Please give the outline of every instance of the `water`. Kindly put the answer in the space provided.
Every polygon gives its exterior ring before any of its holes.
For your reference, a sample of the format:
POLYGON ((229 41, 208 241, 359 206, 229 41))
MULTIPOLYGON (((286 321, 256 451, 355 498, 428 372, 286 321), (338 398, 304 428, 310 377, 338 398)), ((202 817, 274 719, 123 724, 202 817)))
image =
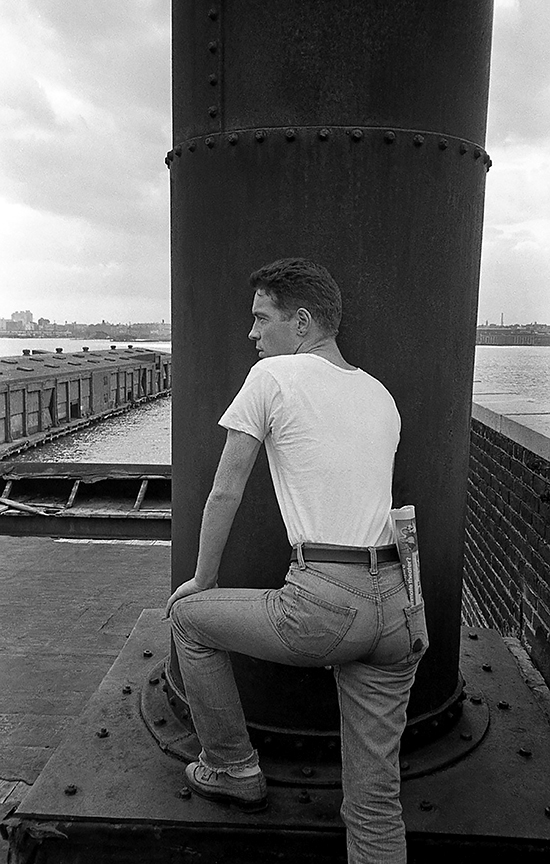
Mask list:
POLYGON ((550 399, 550 346, 499 346, 481 345, 476 347, 476 357, 474 382, 494 387, 495 392, 509 393, 547 403, 550 399))
MULTIPOLYGON (((98 424, 22 454, 16 461, 141 463, 168 464, 170 459, 171 398, 162 398, 121 415, 107 419, 98 424)), ((550 398, 550 346, 476 346, 475 382, 493 387, 495 392, 512 393, 546 403, 550 398)), ((83 344, 89 345, 90 349, 107 347, 110 343, 104 340, 13 339, 0 339, 0 356, 20 354, 23 348, 50 350, 62 345, 65 352, 80 350, 83 344)), ((169 343, 139 342, 140 346, 170 351, 169 343)))

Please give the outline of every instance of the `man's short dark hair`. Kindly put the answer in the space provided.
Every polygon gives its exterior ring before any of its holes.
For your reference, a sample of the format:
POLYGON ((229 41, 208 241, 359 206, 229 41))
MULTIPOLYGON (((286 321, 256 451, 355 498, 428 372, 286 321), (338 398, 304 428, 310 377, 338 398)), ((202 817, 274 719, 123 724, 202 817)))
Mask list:
POLYGON ((325 267, 302 258, 285 258, 264 266, 251 274, 249 282, 255 291, 262 290, 271 298, 275 305, 279 309, 289 318, 301 307, 307 309, 315 322, 325 335, 333 336, 337 335, 342 313, 342 305, 340 288, 325 267))

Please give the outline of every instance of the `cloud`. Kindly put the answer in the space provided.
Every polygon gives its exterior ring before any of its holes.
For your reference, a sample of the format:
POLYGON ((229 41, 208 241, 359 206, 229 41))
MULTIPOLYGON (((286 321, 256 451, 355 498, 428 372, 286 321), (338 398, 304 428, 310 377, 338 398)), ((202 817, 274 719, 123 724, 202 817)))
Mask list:
POLYGON ((479 318, 499 321, 502 310, 508 323, 550 322, 550 106, 550 4, 545 0, 496 0, 487 144, 494 164, 487 177, 486 207, 480 291, 479 318))
MULTIPOLYGON (((0 34, 0 186, 0 215, 9 225, 0 260, 0 273, 7 297, 0 317, 23 305, 46 317, 75 319, 168 317, 169 277, 169 176, 163 158, 170 145, 170 0, 3 0, 0 34)), ((508 321, 550 320, 546 297, 550 283, 550 264, 546 250, 550 216, 550 3, 546 0, 496 0, 488 134, 487 142, 494 164, 488 176, 479 316, 497 320, 503 310, 508 321)))
POLYGON ((88 310, 83 320, 108 317, 97 301, 141 321, 144 304, 157 311, 153 318, 168 317, 169 180, 163 157, 170 146, 170 0, 96 0, 92 3, 75 0, 8 0, 3 13, 5 24, 0 33, 0 67, 4 128, 0 138, 1 185, 6 211, 11 213, 10 240, 2 256, 3 279, 14 296, 24 291, 28 305, 47 296, 57 309, 64 306, 71 321, 75 314, 68 309, 88 310))

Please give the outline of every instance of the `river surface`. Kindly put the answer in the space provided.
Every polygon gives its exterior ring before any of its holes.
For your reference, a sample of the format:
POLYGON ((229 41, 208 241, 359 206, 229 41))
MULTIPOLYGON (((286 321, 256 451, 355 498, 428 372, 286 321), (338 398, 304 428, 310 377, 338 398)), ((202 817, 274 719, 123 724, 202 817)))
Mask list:
MULTIPOLYGON (((143 463, 168 464, 171 458, 170 439, 171 413, 171 399, 167 396, 115 417, 109 418, 97 424, 22 454, 14 461, 143 463)), ((511 393, 540 402, 547 402, 550 398, 550 346, 477 346, 474 378, 477 383, 494 387, 494 392, 511 393)), ((81 350, 83 344, 89 345, 90 349, 105 349, 111 342, 103 340, 16 339, 0 338, 0 356, 19 355, 23 349, 55 350, 59 345, 66 352, 81 350)), ((170 344, 165 342, 140 342, 136 345, 170 351, 170 344)))

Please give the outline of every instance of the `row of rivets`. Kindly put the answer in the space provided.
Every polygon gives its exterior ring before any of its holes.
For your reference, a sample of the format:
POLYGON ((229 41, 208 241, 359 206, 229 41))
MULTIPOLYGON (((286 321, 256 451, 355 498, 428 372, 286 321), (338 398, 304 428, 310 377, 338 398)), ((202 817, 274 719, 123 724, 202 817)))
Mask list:
MULTIPOLYGON (((493 162, 487 153, 477 146, 472 150, 474 159, 478 160, 482 157, 488 171, 493 162)), ((363 130, 357 128, 347 132, 353 141, 360 142, 364 137, 363 130)), ((182 146, 178 144, 175 149, 167 154, 165 161, 168 166, 173 161, 174 155, 181 156, 182 146)), ((418 148, 422 147, 426 142, 426 136, 418 133, 413 136, 413 145, 418 148)), ((290 142, 295 141, 299 134, 295 128, 289 128, 285 130, 285 138, 290 142)), ((265 141, 268 134, 265 129, 257 129, 254 134, 255 139, 259 144, 265 141)), ((385 143, 392 144, 398 139, 395 131, 387 130, 384 134, 385 143)), ((328 129, 324 128, 317 131, 317 137, 322 141, 328 140, 331 134, 328 129)), ((233 132, 228 134, 226 140, 232 145, 236 145, 239 140, 239 133, 233 132)), ((449 140, 441 137, 438 142, 439 149, 443 151, 449 149, 449 140)), ((464 141, 459 144, 459 151, 461 155, 467 154, 471 149, 464 141)), ((213 148, 217 142, 212 136, 208 136, 203 140, 207 147, 213 148)), ((218 112, 217 106, 211 105, 208 110, 211 117, 217 116, 218 112)), ((196 141, 189 141, 187 150, 194 152, 197 146, 196 141)))
MULTIPOLYGON (((220 46, 219 40, 215 39, 211 39, 208 43, 208 52, 212 55, 212 59, 214 60, 220 46)), ((210 118, 214 119, 220 114, 220 106, 219 103, 209 105, 207 112, 210 118)), ((208 81, 211 87, 217 87, 219 80, 219 74, 215 71, 208 74, 208 81)), ((219 15, 219 10, 215 7, 211 7, 208 12, 208 18, 214 23, 218 21, 219 15)), ((207 142, 207 146, 212 146, 207 142)))

